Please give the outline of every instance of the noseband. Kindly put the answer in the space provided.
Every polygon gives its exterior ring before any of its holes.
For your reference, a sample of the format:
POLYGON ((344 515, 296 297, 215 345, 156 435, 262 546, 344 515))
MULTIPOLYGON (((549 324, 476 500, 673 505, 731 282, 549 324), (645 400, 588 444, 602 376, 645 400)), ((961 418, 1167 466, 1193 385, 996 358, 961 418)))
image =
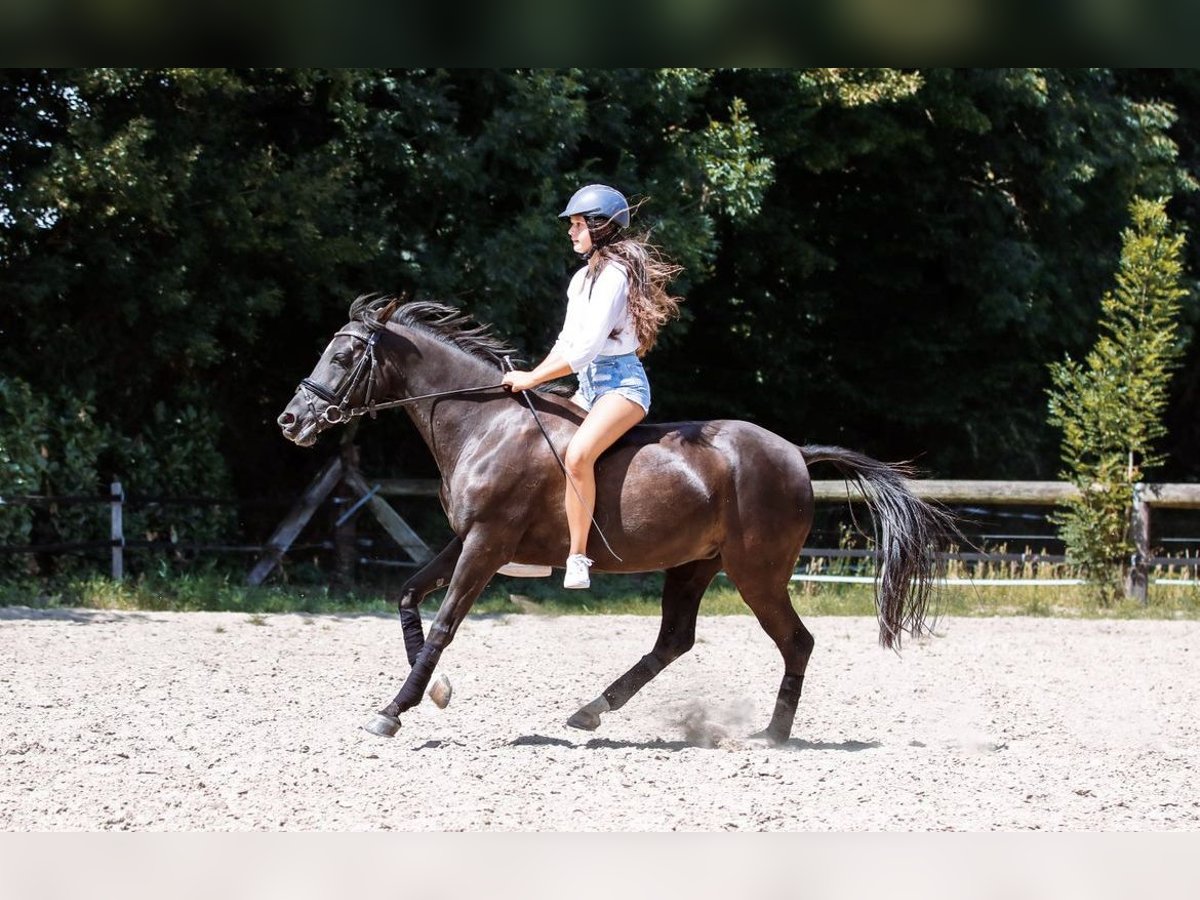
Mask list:
POLYGON ((302 379, 298 387, 308 390, 327 404, 322 416, 333 425, 365 410, 375 417, 375 406, 373 399, 377 362, 375 351, 380 332, 374 330, 368 338, 351 331, 339 331, 333 337, 345 336, 354 338, 365 343, 366 348, 339 389, 334 391, 308 378, 302 379), (351 396, 365 376, 366 386, 363 407, 354 411, 349 406, 351 396))

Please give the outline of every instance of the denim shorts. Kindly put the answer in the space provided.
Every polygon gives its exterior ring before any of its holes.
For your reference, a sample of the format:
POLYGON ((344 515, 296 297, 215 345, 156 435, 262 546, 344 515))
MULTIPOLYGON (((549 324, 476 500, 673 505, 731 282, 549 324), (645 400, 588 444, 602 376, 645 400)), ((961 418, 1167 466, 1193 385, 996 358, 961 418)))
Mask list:
POLYGON ((649 382, 642 364, 635 352, 612 356, 600 356, 578 373, 579 389, 574 399, 580 405, 589 410, 599 397, 609 393, 616 393, 638 404, 648 414, 651 398, 649 382))

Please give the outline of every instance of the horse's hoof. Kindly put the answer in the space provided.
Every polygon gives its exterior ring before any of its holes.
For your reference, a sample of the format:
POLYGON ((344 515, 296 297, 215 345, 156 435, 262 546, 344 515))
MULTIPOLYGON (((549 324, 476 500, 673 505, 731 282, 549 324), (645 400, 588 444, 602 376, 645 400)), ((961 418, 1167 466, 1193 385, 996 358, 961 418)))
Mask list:
POLYGON ((589 711, 585 708, 578 711, 569 718, 566 724, 570 727, 582 730, 593 731, 599 727, 601 721, 599 716, 589 711))
POLYGON ((600 717, 581 710, 572 715, 568 720, 566 724, 570 727, 582 730, 593 731, 597 729, 600 724, 600 717))
POLYGON ((440 709, 445 709, 450 702, 452 695, 452 686, 448 678, 444 675, 439 675, 428 692, 428 696, 435 705, 440 709))
POLYGON ((750 735, 747 740, 753 742, 764 744, 771 746, 781 746, 787 742, 788 736, 780 736, 771 732, 769 728, 750 735))
POLYGON ((611 709, 610 702, 602 695, 582 707, 568 719, 567 723, 569 727, 590 731, 596 730, 600 724, 600 716, 611 709))
POLYGON ((393 737, 401 727, 400 719, 377 712, 368 722, 363 725, 364 730, 377 736, 386 737, 393 737))

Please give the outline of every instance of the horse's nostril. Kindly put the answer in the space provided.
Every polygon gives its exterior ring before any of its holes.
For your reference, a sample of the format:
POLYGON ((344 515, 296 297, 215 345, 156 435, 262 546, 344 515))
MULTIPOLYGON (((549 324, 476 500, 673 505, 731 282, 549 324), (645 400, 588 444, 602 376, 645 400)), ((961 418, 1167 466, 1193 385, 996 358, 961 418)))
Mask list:
POLYGON ((294 415, 288 412, 285 412, 277 418, 277 422, 282 427, 288 427, 294 424, 296 420, 294 415))

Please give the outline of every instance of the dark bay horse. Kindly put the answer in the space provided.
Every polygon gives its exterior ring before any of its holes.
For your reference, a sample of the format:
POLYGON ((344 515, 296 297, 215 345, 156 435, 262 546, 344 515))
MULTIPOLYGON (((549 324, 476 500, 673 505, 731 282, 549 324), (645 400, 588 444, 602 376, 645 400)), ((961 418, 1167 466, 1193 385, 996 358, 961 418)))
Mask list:
MULTIPOLYGON (((596 518, 587 550, 597 572, 665 571, 660 632, 651 651, 567 721, 570 726, 594 730, 603 713, 620 708, 662 669, 692 647, 701 597, 716 574, 723 569, 783 657, 783 674, 771 720, 760 736, 779 744, 790 735, 814 639, 796 614, 787 588, 812 523, 814 502, 808 464, 828 461, 862 490, 872 511, 880 564, 875 597, 882 645, 898 648, 902 634, 926 631, 926 607, 935 575, 935 545, 951 523, 947 514, 915 497, 907 487, 908 470, 839 447, 797 446, 747 421, 713 421, 637 425, 598 460, 596 518)), ((418 703, 442 654, 474 602, 500 567, 511 561, 561 567, 569 549, 563 501, 564 474, 537 421, 561 454, 584 413, 565 397, 541 391, 518 396, 501 390, 502 358, 513 351, 453 307, 362 296, 350 308, 351 321, 337 333, 278 420, 286 438, 309 447, 326 428, 377 407, 403 405, 434 456, 441 475, 440 499, 456 537, 402 587, 399 606, 410 672, 397 696, 366 727, 388 737, 400 727, 400 715, 418 703), (417 607, 428 593, 449 585, 426 641, 417 607)))

